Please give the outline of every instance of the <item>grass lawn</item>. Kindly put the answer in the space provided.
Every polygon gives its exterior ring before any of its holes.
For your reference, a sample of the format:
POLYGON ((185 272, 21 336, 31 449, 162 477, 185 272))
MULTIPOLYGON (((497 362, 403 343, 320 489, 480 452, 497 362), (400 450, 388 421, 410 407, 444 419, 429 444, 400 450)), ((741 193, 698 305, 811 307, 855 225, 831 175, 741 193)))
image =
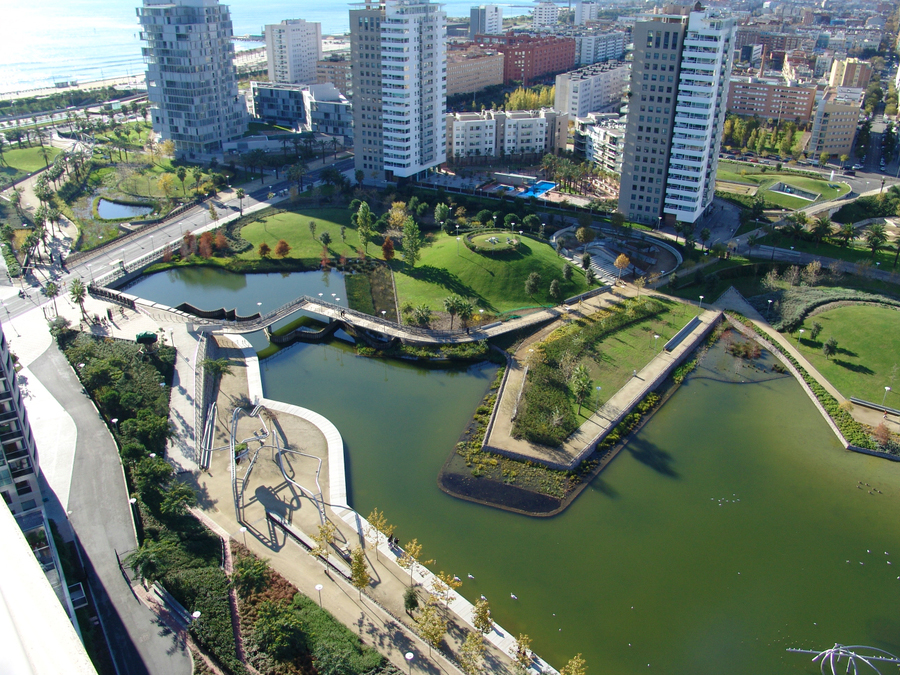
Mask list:
MULTIPOLYGON (((240 257, 247 259, 259 259, 258 248, 263 241, 268 244, 274 252, 277 241, 284 239, 292 248, 287 258, 317 259, 321 257, 323 248, 320 237, 327 231, 332 239, 328 247, 330 256, 341 255, 355 257, 359 241, 355 229, 350 224, 350 212, 345 208, 332 207, 317 209, 312 208, 302 211, 284 211, 248 224, 242 230, 242 236, 253 244, 253 249, 244 253, 240 257), (315 238, 311 235, 309 224, 312 220, 316 223, 315 238), (339 229, 342 225, 346 227, 345 235, 346 241, 342 242, 339 229)), ((370 243, 369 254, 380 253, 379 247, 370 243)))
MULTIPOLYGON (((46 164, 39 145, 20 149, 5 148, 0 169, 0 182, 13 182, 29 174, 44 168, 46 164)), ((47 159, 51 164, 54 158, 60 153, 60 149, 46 146, 47 159)))
POLYGON ((738 167, 722 162, 719 166, 716 176, 717 180, 749 185, 755 185, 759 188, 758 193, 770 202, 785 208, 795 209, 810 205, 815 202, 768 190, 770 186, 778 182, 821 195, 816 201, 827 201, 849 192, 849 184, 833 182, 807 177, 773 171, 752 170, 742 166, 738 167), (741 168, 747 171, 743 176, 740 172, 741 168), (829 187, 834 184, 840 187, 829 187))
MULTIPOLYGON (((787 248, 793 246, 795 250, 826 258, 832 258, 854 263, 870 261, 873 266, 879 262, 881 268, 890 271, 893 267, 896 250, 880 249, 873 258, 870 250, 865 247, 864 241, 860 239, 855 240, 850 246, 846 247, 827 242, 817 244, 811 241, 801 240, 792 240, 782 236, 776 242, 776 247, 787 248)), ((770 237, 766 234, 760 242, 768 246, 770 237)), ((755 249, 754 256, 766 257, 755 249)))
MULTIPOLYGON (((806 319, 803 326, 808 336, 814 322, 820 323, 824 327, 816 341, 805 336, 800 342, 800 350, 821 373, 845 396, 853 396, 880 404, 885 394, 884 386, 900 387, 900 382, 891 383, 890 377, 895 366, 900 376, 900 312, 894 309, 857 305, 837 308, 806 319), (838 342, 837 354, 828 360, 822 353, 822 345, 833 336, 838 342)), ((886 405, 896 408, 900 407, 900 391, 887 394, 886 405)), ((790 339, 796 344, 795 334, 790 339)))
POLYGON ((666 309, 657 315, 629 325, 604 337, 596 343, 594 354, 600 354, 599 358, 585 358, 581 361, 588 369, 595 388, 588 405, 583 405, 579 416, 577 403, 572 402, 578 426, 585 421, 631 379, 635 370, 639 371, 655 357, 664 344, 678 332, 697 312, 696 307, 660 298, 656 299, 666 305, 666 309), (598 385, 602 387, 600 391, 595 390, 598 385), (658 340, 654 339, 654 335, 660 335, 658 340))
POLYGON ((414 269, 399 258, 391 262, 400 304, 427 305, 433 310, 442 310, 442 302, 448 295, 455 294, 472 299, 479 307, 498 313, 541 305, 557 304, 549 295, 550 281, 559 279, 562 300, 588 290, 584 275, 578 270, 573 270, 572 280, 565 282, 562 277, 563 261, 549 245, 525 237, 518 251, 499 254, 495 257, 472 252, 453 236, 442 234, 428 236, 428 244, 422 248, 420 261, 414 269), (542 278, 539 291, 533 298, 525 292, 525 281, 531 272, 537 272, 542 278))

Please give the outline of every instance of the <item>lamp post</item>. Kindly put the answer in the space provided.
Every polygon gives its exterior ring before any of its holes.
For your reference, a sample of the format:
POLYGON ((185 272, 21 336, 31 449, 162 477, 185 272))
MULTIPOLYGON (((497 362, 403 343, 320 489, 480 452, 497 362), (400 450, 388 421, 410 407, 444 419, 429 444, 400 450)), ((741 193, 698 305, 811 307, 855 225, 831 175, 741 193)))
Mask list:
POLYGON ((655 335, 653 336, 656 344, 656 346, 655 350, 657 354, 659 353, 658 342, 659 337, 661 337, 657 334, 653 334, 655 335))
POLYGON ((90 276, 91 274, 91 279, 92 283, 94 281, 94 277, 92 268, 92 264, 88 263, 87 266, 89 268, 90 276))
POLYGON ((770 316, 771 308, 773 301, 774 300, 770 299, 768 301, 767 320, 767 322, 770 316))
POLYGON ((321 584, 315 584, 315 589, 318 593, 320 608, 322 605, 321 592, 323 589, 323 585, 321 584))
POLYGON ((704 295, 700 295, 699 297, 700 301, 699 306, 700 311, 702 311, 702 303, 705 296, 704 295))
POLYGON ((118 420, 119 422, 118 418, 112 418, 111 421, 113 424, 116 431, 118 431, 117 426, 118 420))
POLYGON ((191 614, 191 615, 194 620, 200 619, 201 613, 198 609, 191 614))
POLYGON ((459 249, 460 239, 462 239, 458 236, 456 237, 457 245, 457 256, 459 256, 459 249))
POLYGON ((408 664, 409 670, 408 668, 408 673, 411 675, 411 664, 414 658, 414 654, 411 652, 407 652, 404 656, 408 664))
POLYGON ((382 318, 382 319, 386 321, 385 314, 386 316, 386 310, 381 310, 382 318))
POLYGON ((887 393, 891 391, 892 390, 890 386, 886 386, 884 387, 885 391, 884 396, 883 395, 882 407, 884 407, 886 399, 887 393))
POLYGON ((802 339, 802 335, 805 331, 805 329, 801 329, 803 328, 799 329, 798 338, 798 345, 800 345, 802 339))
POLYGON ((239 531, 241 532, 244 546, 246 546, 246 537, 247 527, 245 526, 241 526, 239 531))

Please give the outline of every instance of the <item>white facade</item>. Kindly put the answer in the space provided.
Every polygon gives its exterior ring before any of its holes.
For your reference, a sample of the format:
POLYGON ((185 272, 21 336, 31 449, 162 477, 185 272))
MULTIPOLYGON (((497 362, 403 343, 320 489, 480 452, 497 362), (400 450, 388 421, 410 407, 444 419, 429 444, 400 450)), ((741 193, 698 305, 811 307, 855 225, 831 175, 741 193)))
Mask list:
POLYGON ((682 50, 680 75, 677 89, 676 110, 666 185, 664 212, 683 222, 695 222, 711 204, 714 196, 715 180, 726 108, 728 85, 732 68, 734 27, 733 19, 712 16, 704 11, 694 11, 690 13, 682 50))
POLYGON ((600 4, 596 2, 582 2, 576 2, 574 19, 576 25, 582 25, 588 22, 597 21, 599 13, 600 4))
POLYGON ((502 147, 504 155, 510 155, 536 153, 544 153, 546 149, 547 125, 547 120, 543 118, 530 116, 529 111, 515 111, 507 114, 503 130, 502 147))
POLYGON ((487 115, 475 113, 460 113, 448 115, 447 119, 448 141, 447 156, 456 158, 486 156, 492 157, 497 156, 497 120, 487 115))
POLYGON ((577 119, 575 125, 574 141, 575 154, 598 166, 601 170, 620 175, 622 171, 626 126, 625 119, 613 114, 603 114, 591 113, 585 117, 577 119))
POLYGON ((352 142, 353 132, 353 118, 351 102, 331 83, 305 86, 302 95, 306 125, 305 130, 326 135, 343 137, 345 142, 352 142))
POLYGON ((543 28, 553 28, 558 22, 559 7, 553 2, 540 1, 535 5, 533 12, 532 29, 539 30, 543 28))
POLYGON ((503 33, 503 10, 501 6, 497 5, 483 5, 471 8, 470 13, 469 40, 474 40, 476 35, 483 34, 491 35, 503 33))
POLYGON ((452 113, 447 115, 447 156, 454 159, 515 155, 556 153, 565 148, 569 116, 548 107, 540 110, 507 112, 486 110, 480 113, 452 113))
POLYGON ((610 112, 618 109, 628 88, 630 76, 630 66, 623 62, 613 61, 593 65, 556 76, 554 109, 568 113, 570 117, 583 117, 592 112, 610 112))
POLYGON ((165 140, 173 140, 177 154, 191 156, 220 152, 224 142, 240 137, 246 128, 247 115, 242 98, 238 95, 236 74, 233 62, 232 25, 228 8, 218 4, 218 0, 144 0, 143 6, 138 9, 142 40, 147 44, 142 50, 147 67, 146 78, 153 128, 165 140))
POLYGON ((363 171, 366 180, 383 181, 414 177, 444 162, 446 145, 445 109, 446 101, 446 16, 438 4, 423 0, 388 0, 383 4, 372 2, 354 5, 350 12, 352 79, 354 95, 355 169, 363 171))
POLYGON ((621 31, 613 31, 601 33, 575 34, 570 36, 576 40, 576 65, 580 66, 623 58, 625 51, 625 33, 621 31))
POLYGON ((316 22, 308 22, 302 19, 282 21, 278 24, 266 25, 264 29, 268 67, 268 77, 270 82, 294 84, 313 84, 317 82, 316 65, 323 58, 321 24, 316 22))

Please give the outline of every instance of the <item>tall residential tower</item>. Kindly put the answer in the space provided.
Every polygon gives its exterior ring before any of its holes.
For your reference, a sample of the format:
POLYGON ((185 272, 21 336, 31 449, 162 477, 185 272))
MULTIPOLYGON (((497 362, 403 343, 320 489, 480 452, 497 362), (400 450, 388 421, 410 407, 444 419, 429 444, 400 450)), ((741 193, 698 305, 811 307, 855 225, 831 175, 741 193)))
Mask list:
POLYGON ((474 41, 476 36, 480 34, 501 34, 503 31, 503 9, 498 5, 483 5, 471 7, 470 14, 469 37, 470 41, 474 41))
POLYGON ((317 62, 321 60, 323 55, 321 29, 321 23, 309 22, 302 19, 296 19, 265 26, 266 55, 268 66, 268 77, 270 82, 293 84, 313 84, 317 82, 317 62))
POLYGON ((446 160, 446 16, 439 4, 424 0, 387 0, 353 4, 350 11, 351 63, 353 95, 355 170, 362 171, 365 182, 395 181, 416 177, 446 160))
POLYGON ((733 19, 719 17, 697 4, 680 8, 684 13, 655 15, 635 24, 633 33, 634 51, 623 166, 618 208, 629 220, 656 225, 662 217, 668 221, 696 222, 712 203, 732 63, 733 19))
POLYGON ((221 151, 222 143, 241 137, 246 127, 246 111, 242 100, 238 95, 236 73, 233 63, 232 26, 228 7, 219 4, 217 0, 145 0, 137 12, 141 25, 141 38, 146 44, 142 51, 147 67, 146 78, 153 128, 164 140, 173 140, 178 155, 214 154, 221 151))

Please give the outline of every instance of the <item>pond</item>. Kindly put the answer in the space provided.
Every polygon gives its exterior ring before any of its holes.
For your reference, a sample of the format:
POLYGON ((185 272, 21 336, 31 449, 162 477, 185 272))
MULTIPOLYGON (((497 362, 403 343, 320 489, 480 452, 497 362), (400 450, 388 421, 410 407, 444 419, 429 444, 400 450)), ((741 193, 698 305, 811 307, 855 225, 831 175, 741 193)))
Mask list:
POLYGON ((111 201, 101 198, 97 204, 97 211, 99 218, 107 220, 112 220, 128 218, 135 218, 153 213, 154 207, 149 205, 145 206, 133 204, 127 204, 111 201))
MULTIPOLYGON (((364 516, 377 506, 396 527, 401 543, 417 537, 437 569, 454 573, 467 581, 459 591, 473 601, 482 593, 490 600, 494 618, 509 631, 531 635, 536 651, 558 668, 580 651, 594 673, 739 674, 818 673, 807 656, 786 654, 786 647, 827 648, 835 644, 870 644, 900 654, 900 629, 895 615, 900 586, 900 523, 896 517, 900 487, 900 465, 844 451, 795 380, 742 367, 719 346, 567 511, 551 519, 534 519, 457 500, 441 492, 435 483, 439 470, 496 372, 488 363, 463 369, 433 369, 357 357, 352 347, 336 342, 293 345, 261 363, 265 395, 313 409, 333 421, 345 439, 351 504, 364 516)), ((196 298, 175 294, 155 299, 172 304, 196 298)), ((258 286, 238 303, 255 303, 258 286)), ((766 353, 758 363, 768 369, 773 358, 766 353)))

